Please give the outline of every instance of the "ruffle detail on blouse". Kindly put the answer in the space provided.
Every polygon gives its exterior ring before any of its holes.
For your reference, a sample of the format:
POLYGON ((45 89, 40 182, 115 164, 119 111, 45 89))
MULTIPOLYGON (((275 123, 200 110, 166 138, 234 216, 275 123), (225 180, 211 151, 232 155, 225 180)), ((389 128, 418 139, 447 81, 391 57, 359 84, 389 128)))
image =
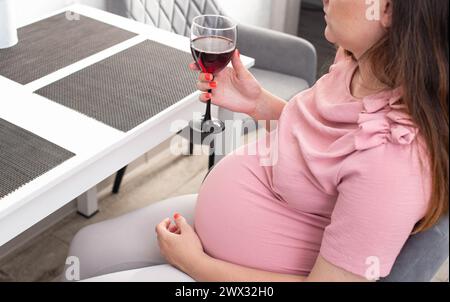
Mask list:
POLYGON ((366 150, 389 142, 400 145, 407 145, 412 143, 418 134, 418 130, 415 126, 409 115, 405 111, 405 105, 400 103, 402 92, 403 91, 399 88, 390 91, 386 91, 376 95, 369 97, 363 99, 363 110, 359 115, 358 123, 359 127, 355 135, 355 148, 358 150, 366 150))

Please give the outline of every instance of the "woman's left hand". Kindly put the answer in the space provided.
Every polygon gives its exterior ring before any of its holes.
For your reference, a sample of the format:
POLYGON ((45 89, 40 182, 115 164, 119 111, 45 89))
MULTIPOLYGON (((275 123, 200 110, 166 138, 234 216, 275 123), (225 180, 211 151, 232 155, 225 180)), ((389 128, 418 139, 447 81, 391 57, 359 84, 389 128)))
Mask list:
POLYGON ((175 214, 174 217, 175 225, 171 224, 170 218, 167 218, 156 226, 156 231, 161 254, 162 254, 169 263, 181 270, 187 273, 190 265, 201 259, 205 255, 200 239, 194 230, 180 214, 175 214))

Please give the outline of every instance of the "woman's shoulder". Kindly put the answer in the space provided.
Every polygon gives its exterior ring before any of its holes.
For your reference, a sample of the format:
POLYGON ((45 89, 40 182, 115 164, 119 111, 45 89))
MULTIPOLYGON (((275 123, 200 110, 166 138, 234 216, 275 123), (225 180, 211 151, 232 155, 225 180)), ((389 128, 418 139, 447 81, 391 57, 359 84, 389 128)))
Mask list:
POLYGON ((429 165, 429 159, 426 146, 419 136, 414 141, 409 144, 397 144, 389 141, 372 148, 357 151, 346 158, 342 164, 339 175, 340 180, 356 177, 362 177, 376 184, 380 184, 387 181, 391 185, 396 184, 415 189, 423 188, 419 191, 429 192, 431 176, 429 165))
POLYGON ((409 219, 415 223, 425 214, 428 207, 432 190, 432 175, 429 168, 429 162, 418 142, 407 145, 398 145, 390 143, 384 144, 371 149, 358 152, 348 158, 346 164, 342 166, 338 179, 339 192, 347 196, 354 194, 362 197, 361 206, 371 207, 375 206, 386 211, 395 210, 400 208, 408 209, 409 219))
POLYGON ((364 161, 366 165, 372 166, 382 163, 386 166, 404 166, 405 168, 414 169, 429 161, 428 160, 426 149, 418 136, 415 140, 408 144, 399 144, 388 140, 385 142, 371 148, 358 150, 353 154, 353 161, 364 161))

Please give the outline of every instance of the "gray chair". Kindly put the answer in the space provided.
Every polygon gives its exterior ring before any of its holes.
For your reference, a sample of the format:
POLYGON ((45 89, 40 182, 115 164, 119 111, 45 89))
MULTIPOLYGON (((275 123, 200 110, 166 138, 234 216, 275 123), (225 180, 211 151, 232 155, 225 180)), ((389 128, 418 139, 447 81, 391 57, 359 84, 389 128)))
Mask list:
POLYGON ((426 282, 431 281, 441 267, 449 256, 449 217, 448 214, 440 220, 438 224, 428 231, 411 236, 403 248, 395 263, 390 275, 382 280, 384 282, 426 282))

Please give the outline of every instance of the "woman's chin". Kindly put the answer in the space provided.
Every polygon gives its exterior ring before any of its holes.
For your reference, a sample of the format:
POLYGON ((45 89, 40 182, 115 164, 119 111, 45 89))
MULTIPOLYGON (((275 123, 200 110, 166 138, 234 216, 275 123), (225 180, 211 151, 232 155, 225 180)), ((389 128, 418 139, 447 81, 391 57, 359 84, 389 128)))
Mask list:
POLYGON ((325 28, 324 35, 327 41, 333 44, 335 44, 335 40, 331 32, 330 31, 328 26, 325 28))

